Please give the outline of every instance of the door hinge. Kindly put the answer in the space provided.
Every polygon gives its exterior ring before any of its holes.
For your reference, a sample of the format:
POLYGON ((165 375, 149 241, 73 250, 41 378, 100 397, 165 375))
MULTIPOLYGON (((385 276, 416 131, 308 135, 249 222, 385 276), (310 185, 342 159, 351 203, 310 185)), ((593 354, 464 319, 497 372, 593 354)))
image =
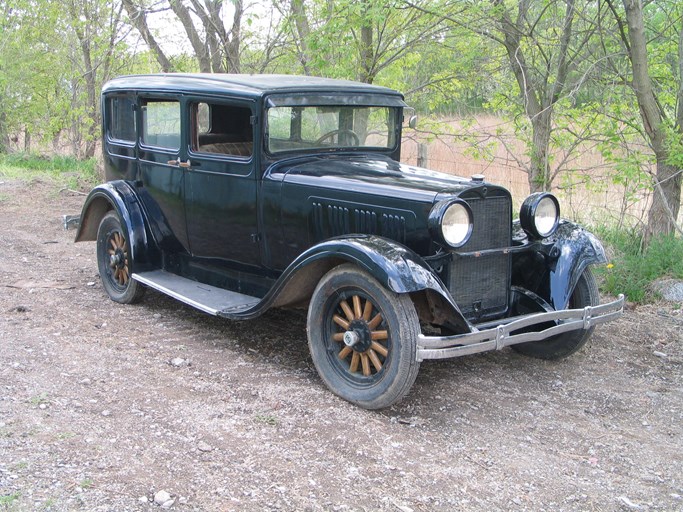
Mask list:
POLYGON ((258 243, 261 239, 261 235, 257 233, 253 233, 255 234, 251 234, 251 241, 254 243, 258 243))

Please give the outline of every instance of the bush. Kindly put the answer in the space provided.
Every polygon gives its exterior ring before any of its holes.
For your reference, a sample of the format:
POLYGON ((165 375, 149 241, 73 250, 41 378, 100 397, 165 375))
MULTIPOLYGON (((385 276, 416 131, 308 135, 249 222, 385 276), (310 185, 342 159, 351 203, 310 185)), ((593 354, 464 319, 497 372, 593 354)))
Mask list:
POLYGON ((65 156, 56 156, 50 157, 34 154, 14 153, 12 154, 0 154, 0 175, 9 178, 25 180, 30 180, 38 178, 54 180, 59 184, 74 189, 88 189, 101 181, 97 168, 97 163, 96 159, 79 160, 73 157, 65 156))
POLYGON ((658 279, 667 277, 683 279, 683 240, 675 236, 668 236, 653 239, 646 249, 642 251, 642 236, 634 230, 620 230, 602 227, 595 230, 608 248, 611 255, 611 262, 605 267, 600 268, 598 273, 602 278, 601 289, 613 295, 623 292, 629 301, 640 303, 648 302, 657 298, 649 287, 650 283, 658 279))

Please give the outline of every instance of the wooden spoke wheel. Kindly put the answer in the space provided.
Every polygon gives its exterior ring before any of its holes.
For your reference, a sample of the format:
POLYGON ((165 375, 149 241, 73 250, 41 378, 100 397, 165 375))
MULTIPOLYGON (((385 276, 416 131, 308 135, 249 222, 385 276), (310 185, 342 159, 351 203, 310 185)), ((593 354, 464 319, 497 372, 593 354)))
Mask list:
POLYGON ((342 265, 332 270, 322 278, 312 298, 308 315, 309 345, 314 363, 321 377, 332 391, 349 401, 370 409, 386 407, 400 400, 410 390, 420 366, 416 359, 416 346, 419 324, 413 304, 408 296, 396 294, 386 289, 369 274, 352 265, 342 265))
POLYGON ((145 291, 144 287, 131 278, 132 261, 127 233, 116 212, 110 211, 103 218, 98 229, 97 246, 98 266, 103 286, 112 300, 122 303, 132 303, 138 301, 145 291))

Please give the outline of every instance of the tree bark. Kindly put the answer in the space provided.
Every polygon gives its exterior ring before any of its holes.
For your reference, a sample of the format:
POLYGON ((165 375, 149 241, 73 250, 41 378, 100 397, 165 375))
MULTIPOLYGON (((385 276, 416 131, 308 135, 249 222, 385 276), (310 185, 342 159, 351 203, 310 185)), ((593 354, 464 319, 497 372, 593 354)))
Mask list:
POLYGON ((209 50, 194 26, 189 10, 183 3, 182 0, 168 0, 171 8, 182 24, 185 30, 199 64, 200 72, 206 73, 210 73, 212 69, 209 50))
POLYGON ((147 45, 154 54, 163 72, 172 72, 173 68, 172 64, 163 51, 148 27, 144 10, 133 4, 132 0, 122 0, 123 5, 128 13, 131 22, 141 35, 147 45))
MULTIPOLYGON (((653 199, 648 215, 648 222, 644 233, 645 245, 655 236, 673 234, 680 207, 681 195, 681 175, 678 169, 668 163, 670 154, 666 144, 666 129, 665 120, 654 92, 648 66, 647 37, 645 33, 643 5, 641 0, 623 0, 628 28, 629 57, 633 73, 632 86, 637 99, 644 128, 655 156, 656 162, 653 199)), ((681 132, 680 124, 675 128, 681 132)), ((679 95, 679 107, 682 99, 679 95)))
POLYGON ((308 40, 310 36, 310 26, 305 12, 303 0, 291 0, 290 8, 297 34, 296 42, 297 46, 299 60, 306 75, 310 75, 311 73, 309 64, 310 60, 308 44, 308 40))

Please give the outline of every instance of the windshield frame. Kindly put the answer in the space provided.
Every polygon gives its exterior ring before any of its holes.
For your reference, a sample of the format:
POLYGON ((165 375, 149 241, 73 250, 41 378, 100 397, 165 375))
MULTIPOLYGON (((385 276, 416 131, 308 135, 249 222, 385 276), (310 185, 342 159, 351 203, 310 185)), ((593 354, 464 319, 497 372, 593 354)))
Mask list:
POLYGON ((264 129, 263 146, 266 153, 274 157, 295 153, 323 153, 351 151, 356 152, 380 152, 384 154, 394 153, 399 148, 402 124, 402 109, 406 107, 401 96, 372 94, 317 94, 310 93, 297 95, 275 95, 267 98, 264 111, 264 129), (360 136, 353 131, 359 123, 364 131, 361 135, 363 139, 379 130, 368 129, 367 123, 369 118, 379 112, 380 117, 385 115, 387 120, 378 124, 387 128, 379 131, 379 136, 386 138, 386 143, 380 145, 370 144, 360 144, 360 136), (285 127, 288 120, 291 124, 281 141, 289 141, 293 146, 274 149, 271 143, 274 118, 270 115, 275 109, 283 109, 282 122, 285 127), (317 119, 306 128, 316 130, 314 124, 319 124, 319 137, 303 139, 302 119, 304 112, 310 117, 312 111, 317 119), (331 125, 329 130, 322 130, 323 118, 327 113, 329 118, 336 121, 336 126, 331 125), (364 118, 356 114, 362 109, 368 109, 368 116, 364 118), (317 145, 322 137, 329 138, 331 143, 317 145), (337 142, 332 142, 336 136, 337 142))

